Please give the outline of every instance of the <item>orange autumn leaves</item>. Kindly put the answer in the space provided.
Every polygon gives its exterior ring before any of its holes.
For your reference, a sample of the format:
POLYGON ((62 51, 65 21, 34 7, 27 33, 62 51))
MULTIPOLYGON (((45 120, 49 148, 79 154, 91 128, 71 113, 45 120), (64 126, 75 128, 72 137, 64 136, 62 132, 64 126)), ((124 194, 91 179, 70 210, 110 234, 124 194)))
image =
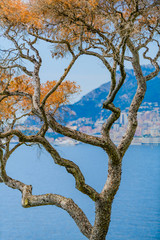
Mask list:
MULTIPOLYGON (((9 79, 9 75, 1 74, 0 79, 0 100, 1 98, 0 105, 0 119, 1 121, 5 121, 14 117, 14 115, 22 115, 28 113, 32 114, 32 102, 31 98, 34 93, 34 86, 33 86, 31 78, 27 77, 28 76, 23 75, 9 79), (24 94, 25 92, 25 96, 21 96, 24 94), (9 95, 14 95, 12 96, 7 96, 9 95)), ((50 111, 54 114, 62 104, 66 104, 69 103, 69 97, 73 94, 78 92, 79 90, 79 86, 76 86, 75 82, 65 81, 60 85, 57 89, 47 100, 45 105, 45 109, 46 111, 50 111)), ((47 81, 46 83, 42 84, 41 85, 41 91, 40 100, 42 101, 43 99, 50 90, 55 86, 56 82, 57 81, 47 81)))
MULTIPOLYGON (((46 37, 58 41, 64 40, 68 41, 73 48, 79 46, 79 40, 81 36, 82 27, 83 25, 83 41, 87 43, 92 39, 97 38, 96 31, 97 30, 109 36, 116 35, 117 33, 117 26, 121 26, 120 22, 124 23, 126 30, 130 29, 130 36, 134 38, 134 35, 146 31, 149 25, 156 25, 159 18, 159 12, 156 6, 150 7, 150 6, 154 1, 147 0, 143 1, 139 0, 138 3, 139 13, 136 12, 136 1, 126 0, 106 0, 108 1, 100 0, 48 0, 29 0, 25 1, 21 0, 0 0, 0 18, 2 23, 7 25, 8 24, 19 28, 23 27, 25 29, 26 27, 36 31, 39 29, 41 34, 46 37)), ((60 52, 56 49, 55 54, 60 53, 63 58, 64 53, 68 51, 68 48, 59 44, 60 52)))
MULTIPOLYGON (((79 44, 79 39, 81 38, 85 44, 95 42, 97 38, 97 33, 101 33, 110 39, 114 36, 116 41, 120 37, 119 34, 128 34, 131 38, 137 39, 137 35, 143 39, 144 35, 144 31, 149 34, 149 26, 154 27, 158 24, 159 18, 159 11, 157 5, 150 7, 155 1, 145 0, 146 1, 140 0, 139 1, 125 0, 78 0, 32 0, 30 5, 33 12, 38 15, 44 20, 42 26, 44 23, 44 32, 45 36, 54 40, 59 40, 59 41, 63 39, 69 42, 72 48, 75 49, 79 44), (83 37, 81 34, 83 28, 83 37)), ((63 45, 56 45, 59 50, 55 49, 55 53, 64 56, 69 49, 63 45)))
POLYGON ((32 25, 32 24, 36 27, 41 27, 41 20, 35 13, 30 11, 29 6, 28 4, 21 0, 0 0, 0 19, 2 24, 8 25, 8 24, 13 26, 26 25, 32 25))
MULTIPOLYGON (((136 6, 135 1, 129 0, 106 0, 108 1, 100 0, 63 0, 34 0, 30 1, 16 0, 0 0, 0 20, 6 22, 14 24, 13 25, 20 24, 34 27, 39 28, 43 28, 45 23, 50 20, 56 24, 60 22, 66 24, 66 20, 73 20, 77 21, 78 18, 86 22, 86 23, 90 23, 99 28, 104 24, 104 19, 109 19, 113 21, 112 17, 114 18, 121 13, 126 21, 136 10, 136 6)), ((147 17, 148 15, 152 15, 153 19, 158 16, 158 12, 160 12, 156 10, 156 5, 150 9, 150 5, 155 1, 145 0, 147 1, 142 1, 138 0, 138 4, 143 16, 147 17)))
POLYGON ((30 106, 30 102, 28 98, 19 96, 17 94, 16 96, 16 91, 19 92, 26 92, 31 89, 31 85, 29 90, 29 80, 26 76, 22 76, 13 78, 7 73, 1 73, 0 76, 0 120, 3 121, 7 120, 13 117, 16 113, 18 111, 24 112, 29 111, 30 106), (13 95, 11 94, 15 93, 15 95, 9 97, 9 93, 11 93, 10 95, 13 95))
MULTIPOLYGON (((59 108, 61 104, 65 104, 69 103, 69 98, 72 94, 77 93, 80 89, 80 87, 78 86, 76 86, 75 82, 66 81, 59 85, 59 86, 57 90, 50 96, 46 102, 45 107, 45 108, 47 111, 51 111, 54 113, 59 108)), ((50 90, 55 86, 56 82, 57 81, 48 81, 42 85, 41 86, 41 94, 40 98, 42 102, 43 99, 50 90)))

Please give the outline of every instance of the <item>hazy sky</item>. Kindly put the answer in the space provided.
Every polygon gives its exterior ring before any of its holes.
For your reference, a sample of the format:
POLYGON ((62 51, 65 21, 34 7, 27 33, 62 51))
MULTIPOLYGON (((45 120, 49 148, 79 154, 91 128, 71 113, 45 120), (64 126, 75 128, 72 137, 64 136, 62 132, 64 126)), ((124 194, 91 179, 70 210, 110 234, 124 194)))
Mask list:
MULTIPOLYGON (((74 101, 79 99, 79 98, 87 93, 92 90, 98 87, 102 84, 107 82, 110 81, 110 75, 109 73, 99 59, 96 58, 91 56, 80 56, 80 57, 70 71, 70 72, 66 78, 67 80, 76 81, 81 87, 81 92, 79 96, 75 96, 75 100, 74 101)), ((71 59, 68 55, 68 57, 64 59, 60 59, 56 60, 51 58, 49 51, 52 47, 47 44, 42 43, 44 44, 39 44, 39 48, 43 57, 43 62, 41 72, 41 79, 42 81, 51 80, 58 80, 63 73, 65 68, 66 68, 71 59)), ((154 55, 156 52, 156 46, 152 43, 151 50, 152 48, 151 55, 154 55)), ((132 68, 131 64, 127 63, 126 64, 126 68, 132 68)), ((147 62, 142 59, 141 60, 141 64, 148 64, 148 62, 147 62)))
MULTIPOLYGON (((81 86, 81 92, 78 98, 93 89, 108 81, 110 81, 110 77, 107 70, 99 60, 93 57, 87 56, 81 56, 75 63, 66 78, 66 80, 75 81, 81 86)), ((68 64, 71 60, 70 56, 64 59, 52 59, 49 52, 49 47, 43 44, 40 49, 42 54, 43 58, 41 73, 41 79, 42 81, 51 80, 58 80, 63 73, 68 64)))
MULTIPOLYGON (((73 102, 78 100, 84 95, 90 91, 98 87, 102 84, 107 82, 110 81, 110 75, 108 71, 106 69, 101 62, 101 61, 94 57, 88 56, 81 56, 77 61, 70 71, 66 78, 66 80, 74 81, 78 83, 77 84, 81 86, 81 92, 78 96, 74 96, 73 102)), ((42 58, 42 65, 40 73, 42 83, 48 80, 59 80, 59 79, 64 72, 64 70, 68 65, 71 60, 70 55, 66 58, 57 60, 52 58, 50 52, 51 46, 46 43, 39 42, 38 47, 40 51, 42 58)), ((9 43, 5 40, 5 48, 8 48, 9 43)), ((152 45, 152 54, 157 51, 154 49, 154 45, 152 45)), ((131 69, 131 65, 127 64, 126 67, 131 69)), ((4 45, 4 42, 0 41, 0 46, 4 45)), ((141 64, 145 64, 148 62, 142 61, 141 60, 141 64)))

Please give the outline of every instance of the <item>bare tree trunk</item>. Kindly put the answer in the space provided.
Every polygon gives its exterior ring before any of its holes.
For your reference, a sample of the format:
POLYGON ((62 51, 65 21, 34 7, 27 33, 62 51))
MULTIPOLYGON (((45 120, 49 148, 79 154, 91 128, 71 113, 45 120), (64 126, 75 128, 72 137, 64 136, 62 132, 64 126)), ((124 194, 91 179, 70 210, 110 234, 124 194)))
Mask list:
POLYGON ((112 201, 106 201, 102 199, 101 199, 97 201, 95 205, 96 207, 96 216, 94 225, 90 238, 90 240, 105 240, 106 235, 108 231, 110 222, 111 210, 112 201))
POLYGON ((103 189, 100 195, 100 199, 96 201, 95 205, 96 209, 95 216, 95 221, 90 238, 90 240, 105 240, 108 231, 111 218, 111 210, 114 197, 120 185, 121 177, 121 161, 117 164, 111 162, 111 160, 109 160, 108 175, 107 180, 103 189))

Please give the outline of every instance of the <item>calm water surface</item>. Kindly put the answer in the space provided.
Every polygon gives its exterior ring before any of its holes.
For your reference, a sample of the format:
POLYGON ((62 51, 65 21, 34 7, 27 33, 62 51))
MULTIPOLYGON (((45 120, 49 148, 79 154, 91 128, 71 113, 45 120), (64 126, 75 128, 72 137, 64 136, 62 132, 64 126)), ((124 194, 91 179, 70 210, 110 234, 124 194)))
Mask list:
MULTIPOLYGON (((114 200, 111 223, 107 240, 160 240, 160 146, 131 146, 124 158, 123 165, 122 182, 119 191, 114 200)), ((86 238, 81 234, 73 221, 66 212, 54 206, 48 206, 25 209, 21 208, 21 194, 17 190, 13 190, 7 187, 3 184, 0 184, 0 240, 85 240, 86 238)), ((33 185, 33 194, 54 193, 73 198, 85 212, 93 225, 94 220, 94 205, 90 199, 77 191, 74 187, 74 180, 72 176, 67 174, 64 168, 53 164, 52 158, 45 152, 41 152, 36 148, 21 147, 12 157, 9 161, 7 167, 7 173, 13 178, 23 181, 24 183, 33 185)), ((90 184, 100 192, 107 177, 107 159, 106 155, 101 149, 85 145, 80 145, 73 147, 56 147, 62 156, 75 161, 80 167, 86 178, 86 183, 90 184)))

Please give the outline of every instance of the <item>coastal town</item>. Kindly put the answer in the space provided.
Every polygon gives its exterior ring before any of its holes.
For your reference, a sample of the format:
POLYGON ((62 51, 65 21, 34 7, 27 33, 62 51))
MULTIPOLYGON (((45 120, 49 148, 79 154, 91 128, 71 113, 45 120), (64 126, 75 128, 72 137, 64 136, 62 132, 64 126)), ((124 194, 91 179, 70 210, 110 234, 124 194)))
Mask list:
MULTIPOLYGON (((138 120, 138 125, 136 133, 134 138, 132 144, 136 145, 147 144, 160 144, 160 109, 158 103, 150 103, 146 102, 141 106, 137 116, 138 120)), ((105 121, 106 120, 102 117, 98 119, 94 122, 91 118, 87 118, 83 117, 73 121, 70 121, 65 125, 70 128, 81 131, 90 135, 101 136, 101 130, 102 126, 105 121)), ((110 135, 115 144, 118 144, 123 136, 127 128, 128 109, 125 109, 125 111, 122 111, 120 118, 116 121, 111 130, 110 135)), ((79 144, 79 142, 63 136, 59 135, 55 133, 50 129, 49 129, 46 135, 47 139, 54 145, 75 145, 79 144)), ((27 134, 31 134, 39 131, 39 126, 33 125, 28 125, 22 124, 17 127, 27 134)))

